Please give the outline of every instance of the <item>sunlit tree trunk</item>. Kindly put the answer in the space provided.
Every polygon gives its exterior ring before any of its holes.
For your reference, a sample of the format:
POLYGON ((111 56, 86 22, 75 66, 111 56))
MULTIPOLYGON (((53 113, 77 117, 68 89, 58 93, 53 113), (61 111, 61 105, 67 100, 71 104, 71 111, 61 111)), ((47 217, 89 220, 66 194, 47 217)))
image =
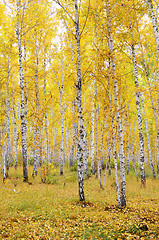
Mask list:
MULTIPOLYGON (((159 57, 159 35, 157 22, 156 17, 154 13, 153 7, 152 0, 147 0, 147 1, 149 8, 150 13, 153 27, 154 31, 155 38, 157 47, 158 55, 159 57)), ((157 125, 156 123, 157 133, 157 169, 158 179, 159 177, 159 131, 158 116, 155 116, 155 120, 158 120, 156 121, 157 125)), ((159 76, 157 76, 158 82, 159 80, 159 76)), ((158 71, 157 73, 159 74, 158 71)))
POLYGON ((10 60, 8 57, 8 64, 7 68, 8 67, 7 77, 6 90, 7 88, 6 99, 6 110, 7 118, 6 120, 7 124, 6 139, 6 155, 5 159, 6 173, 6 177, 8 177, 9 170, 9 166, 10 150, 10 116, 9 101, 9 83, 10 71, 9 67, 10 69, 10 60))
POLYGON ((75 133, 74 128, 71 128, 71 140, 70 155, 70 166, 72 167, 74 164, 74 146, 75 142, 74 144, 75 140, 75 133))
POLYGON ((144 103, 142 95, 141 96, 142 104, 143 112, 145 120, 146 131, 147 137, 148 151, 149 155, 150 165, 152 169, 153 177, 156 178, 156 176, 152 160, 151 148, 150 143, 150 139, 149 135, 148 124, 146 115, 145 110, 144 103))
MULTIPOLYGON (((36 143, 36 138, 35 123, 35 118, 33 114, 32 130, 33 134, 33 151, 32 149, 33 155, 33 174, 34 176, 34 171, 36 164, 36 157, 35 153, 36 143)), ((35 105, 36 107, 35 102, 35 92, 34 94, 35 89, 33 87, 33 101, 32 99, 33 103, 33 111, 35 111, 35 105)))
POLYGON ((20 25, 19 21, 20 5, 20 1, 17 1, 17 21, 16 32, 18 44, 19 56, 19 67, 20 79, 21 97, 21 120, 22 146, 23 165, 23 182, 28 181, 28 177, 27 162, 27 126, 26 121, 25 104, 25 90, 24 85, 23 68, 23 58, 22 54, 21 37, 21 33, 22 35, 19 25, 20 25))
POLYGON ((19 138, 18 127, 16 114, 15 107, 14 109, 14 149, 15 147, 14 153, 15 151, 14 157, 15 161, 14 166, 15 169, 17 169, 18 159, 18 142, 19 138))
MULTIPOLYGON (((135 47, 133 43, 131 46, 132 51, 132 55, 133 67, 135 80, 136 94, 136 103, 138 118, 138 127, 139 131, 140 149, 140 166, 141 182, 141 186, 145 187, 146 183, 145 173, 144 160, 144 141, 143 137, 142 122, 141 114, 140 97, 140 93, 138 88, 139 86, 138 76, 137 67, 135 52, 135 47)), ((130 24, 130 28, 132 37, 133 39, 133 33, 132 24, 130 24)))
MULTIPOLYGON (((116 143, 115 130, 114 119, 112 107, 112 100, 110 86, 111 69, 109 68, 111 67, 110 64, 110 59, 109 59, 108 76, 108 83, 109 99, 110 110, 111 118, 112 133, 112 137, 113 151, 114 164, 115 172, 115 178, 116 186, 117 196, 118 206, 121 206, 120 192, 119 185, 118 175, 117 170, 118 170, 117 167, 117 154, 116 143)), ((106 163, 106 167, 107 169, 107 165, 106 163)))
POLYGON ((120 206, 122 207, 126 206, 126 190, 125 171, 125 160, 124 149, 123 138, 123 134, 121 124, 121 119, 119 111, 118 94, 118 88, 116 76, 116 72, 115 61, 113 43, 113 38, 111 28, 110 13, 109 6, 109 2, 107 0, 107 12, 108 30, 108 45, 110 53, 110 59, 112 66, 112 71, 114 90, 114 98, 116 110, 117 126, 118 131, 119 135, 119 139, 120 165, 120 183, 121 187, 120 206))
POLYGON ((63 171, 64 155, 64 123, 63 108, 63 82, 61 88, 59 85, 60 97, 60 104, 61 120, 61 134, 62 138, 61 141, 60 156, 60 174, 63 175, 63 171))
POLYGON ((13 141, 14 143, 13 138, 13 128, 14 130, 13 124, 14 126, 13 122, 13 118, 11 118, 11 122, 10 127, 11 128, 10 133, 11 131, 10 136, 10 152, 9 157, 10 155, 9 159, 10 157, 9 162, 10 166, 13 166, 13 141))
MULTIPOLYGON (((108 158, 108 175, 111 175, 111 169, 110 156, 111 147, 110 146, 110 140, 108 129, 107 131, 107 142, 108 150, 107 154, 108 158)), ((107 127, 107 130, 108 128, 108 123, 106 127, 107 127)))
POLYGON ((92 94, 92 104, 91 119, 91 169, 93 176, 95 173, 95 148, 94 144, 95 142, 95 81, 93 78, 92 94))
POLYGON ((88 150, 88 146, 86 136, 85 127, 84 130, 84 141, 83 139, 84 143, 85 148, 84 146, 83 156, 84 170, 85 179, 87 179, 89 177, 88 170, 88 157, 89 155, 88 150))
POLYGON ((129 129, 129 125, 127 117, 126 120, 126 125, 127 129, 126 138, 127 138, 126 142, 127 156, 127 174, 129 174, 129 170, 130 160, 129 151, 130 147, 129 142, 129 136, 130 134, 129 129))
POLYGON ((3 136, 4 140, 4 145, 3 143, 4 149, 4 155, 3 153, 4 159, 4 163, 3 174, 3 178, 6 179, 6 152, 7 148, 6 139, 6 118, 4 121, 4 138, 3 136))
POLYGON ((81 60, 80 45, 80 41, 79 22, 79 13, 77 0, 75 0, 75 18, 76 32, 76 36, 77 54, 77 82, 76 86, 77 90, 77 96, 78 114, 78 134, 77 153, 78 176, 79 192, 79 201, 85 201, 84 190, 83 170, 83 154, 85 146, 84 143, 84 134, 85 136, 84 127, 83 113, 82 104, 82 95, 81 97, 82 92, 81 65, 81 60))
POLYGON ((47 114, 47 110, 46 95, 46 61, 44 58, 44 99, 45 115, 45 129, 46 145, 45 155, 47 167, 47 174, 49 170, 49 146, 48 131, 48 123, 47 114))
POLYGON ((66 160, 67 164, 67 168, 68 168, 69 154, 68 140, 68 135, 67 122, 67 118, 65 118, 65 127, 66 137, 65 135, 66 143, 66 154, 67 162, 66 160))

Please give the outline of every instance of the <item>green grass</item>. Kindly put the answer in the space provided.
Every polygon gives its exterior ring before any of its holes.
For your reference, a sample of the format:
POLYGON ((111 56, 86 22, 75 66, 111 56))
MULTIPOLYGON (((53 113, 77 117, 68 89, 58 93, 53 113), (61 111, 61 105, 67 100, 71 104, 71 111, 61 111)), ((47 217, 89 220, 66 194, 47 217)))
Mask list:
POLYGON ((90 239, 159 239, 159 213, 159 179, 152 179, 151 172, 148 176, 146 183, 146 188, 140 188, 140 179, 137 181, 133 172, 126 176, 127 190, 127 206, 124 210, 117 207, 116 194, 114 175, 113 170, 111 176, 106 176, 105 187, 104 191, 100 189, 98 179, 94 176, 92 176, 84 182, 84 186, 86 202, 82 204, 78 202, 78 191, 77 172, 64 169, 64 176, 59 176, 59 168, 53 168, 50 182, 45 183, 41 183, 41 179, 39 175, 33 179, 31 175, 32 173, 32 167, 29 167, 29 182, 33 184, 23 183, 22 173, 22 169, 20 166, 17 170, 10 168, 10 179, 6 180, 4 185, 1 174, 0 191, 0 239, 90 239), (141 226, 145 224, 148 227, 148 231, 141 230, 141 226), (14 188, 16 192, 12 191, 14 188))

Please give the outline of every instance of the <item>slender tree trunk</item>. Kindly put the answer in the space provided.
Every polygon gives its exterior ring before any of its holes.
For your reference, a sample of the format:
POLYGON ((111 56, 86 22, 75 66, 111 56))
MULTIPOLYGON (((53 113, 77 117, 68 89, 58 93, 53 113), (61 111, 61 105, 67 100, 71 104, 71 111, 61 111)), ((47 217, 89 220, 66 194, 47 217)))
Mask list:
POLYGON ((93 176, 95 173, 95 158, 94 160, 95 156, 95 145, 94 147, 95 143, 94 145, 95 141, 95 79, 93 79, 93 85, 92 90, 93 88, 92 99, 92 104, 91 119, 91 129, 92 131, 91 136, 92 134, 91 139, 91 169, 93 176))
MULTIPOLYGON (((150 97, 153 110, 154 114, 156 128, 157 134, 157 173, 159 179, 159 126, 157 112, 154 102, 153 97, 150 89, 150 97)), ((149 78, 147 74, 147 79, 149 82, 149 78)))
POLYGON ((85 179, 88 179, 89 178, 88 169, 88 155, 89 157, 88 148, 86 136, 85 127, 84 128, 84 139, 83 140, 84 144, 83 159, 84 167, 84 171, 85 179))
POLYGON ((10 140, 10 151, 9 158, 10 158, 9 162, 10 166, 13 166, 13 118, 11 118, 11 124, 10 128, 11 126, 10 140))
MULTIPOLYGON (((109 99, 110 108, 111 120, 112 132, 112 136, 113 152, 114 161, 115 175, 116 186, 117 196, 118 205, 120 208, 121 204, 120 191, 119 187, 119 183, 117 169, 118 171, 117 166, 117 156, 116 141, 115 132, 114 119, 112 107, 112 100, 110 88, 110 79, 111 75, 110 66, 110 60, 109 58, 108 77, 108 83, 109 99)), ((106 167, 107 169, 107 165, 106 163, 106 167)))
POLYGON ((6 179, 6 154, 7 148, 6 144, 7 146, 6 141, 6 119, 3 121, 5 121, 4 124, 4 155, 3 153, 4 157, 4 167, 3 170, 4 168, 3 173, 3 179, 6 179))
POLYGON ((74 148, 75 134, 74 128, 72 129, 71 130, 71 142, 70 155, 70 166, 71 168, 74 164, 74 148))
POLYGON ((17 169, 18 159, 18 145, 19 135, 18 130, 17 119, 15 109, 14 110, 14 141, 15 155, 14 159, 15 158, 14 168, 17 169))
POLYGON ((130 166, 129 161, 130 163, 129 154, 129 140, 127 138, 127 174, 129 174, 129 164, 130 166))
POLYGON ((107 12, 108 30, 108 42, 110 54, 110 60, 112 64, 112 72, 114 88, 114 98, 116 110, 117 125, 119 136, 119 142, 120 160, 120 176, 121 194, 120 201, 121 207, 127 206, 126 205, 126 190, 125 171, 125 162, 124 149, 123 138, 123 134, 121 124, 121 119, 119 111, 118 96, 118 88, 116 76, 115 60, 114 53, 113 42, 113 38, 111 28, 111 27, 109 4, 107 0, 107 12))
MULTIPOLYGON (((33 151, 32 149, 33 155, 33 174, 34 176, 34 171, 36 167, 36 157, 35 153, 36 143, 36 138, 35 123, 35 117, 33 120, 32 126, 33 136, 33 151)), ((33 89, 33 109, 35 112, 35 100, 34 91, 34 87, 33 89)), ((32 116, 34 117, 34 115, 32 116)))
POLYGON ((6 98, 6 105, 7 121, 6 119, 7 124, 6 139, 7 137, 6 148, 6 158, 5 162, 6 168, 6 177, 8 177, 9 169, 9 165, 10 149, 10 116, 9 101, 9 84, 10 68, 9 70, 10 66, 10 59, 8 59, 8 66, 7 81, 6 87, 7 91, 6 98))
POLYGON ((45 129, 46 145, 46 149, 45 154, 47 169, 47 175, 49 172, 49 146, 48 131, 48 123, 47 114, 47 110, 46 95, 46 80, 47 82, 46 75, 46 61, 44 58, 44 99, 45 115, 45 129))
POLYGON ((150 140, 148 126, 147 119, 145 111, 144 103, 142 95, 141 96, 143 110, 145 121, 146 130, 147 136, 148 151, 149 155, 150 165, 152 169, 153 177, 156 178, 156 176, 152 160, 151 148, 150 144, 150 140))
POLYGON ((35 29, 35 49, 36 61, 36 65, 35 82, 35 92, 36 100, 35 98, 36 106, 36 117, 35 134, 35 161, 33 167, 33 172, 32 176, 37 175, 38 171, 39 164, 40 160, 40 137, 39 120, 39 85, 38 81, 39 77, 39 63, 38 48, 36 26, 35 29))
MULTIPOLYGON (((158 27, 157 20, 155 16, 153 7, 152 0, 147 0, 148 5, 150 13, 152 23, 154 31, 154 32, 156 43, 158 54, 159 57, 159 36, 158 27)), ((159 179, 159 131, 158 116, 155 116, 155 120, 157 120, 157 127, 156 125, 157 129, 157 174, 159 179)), ((157 70, 157 79, 159 82, 159 73, 157 70)), ((157 58, 157 63, 158 61, 158 56, 157 58)), ((157 99, 159 100, 159 98, 157 99)), ((159 101, 157 102, 159 103, 159 101)), ((158 108, 159 110, 159 107, 158 108)))
POLYGON ((21 122, 22 140, 22 147, 23 165, 23 180, 24 182, 28 181, 28 177, 27 162, 27 126, 26 121, 25 104, 25 93, 23 71, 23 59, 22 52, 21 39, 21 35, 19 25, 20 25, 19 23, 20 3, 21 2, 17 1, 17 21, 16 32, 18 44, 19 56, 19 65, 20 79, 21 97, 21 122))
POLYGON ((63 109, 63 83, 61 87, 59 87, 60 95, 60 104, 61 120, 61 135, 62 137, 61 141, 60 156, 60 175, 63 175, 63 171, 64 155, 64 124, 63 109))
POLYGON ((77 53, 77 86, 76 84, 77 92, 77 96, 78 114, 78 137, 77 152, 78 170, 78 175, 79 193, 79 201, 85 201, 84 190, 83 170, 83 154, 85 146, 84 143, 84 134, 85 136, 84 127, 83 113, 82 106, 82 98, 81 93, 82 95, 81 70, 81 62, 80 45, 80 41, 79 22, 79 18, 78 5, 77 0, 75 0, 75 16, 76 34, 77 53))
POLYGON ((67 118, 65 118, 65 124, 66 138, 66 151, 67 165, 67 169, 68 167, 69 153, 68 142, 68 136, 67 123, 67 118))
MULTIPOLYGON (((133 66, 135 80, 136 94, 136 103, 138 118, 138 127, 139 131, 140 149, 140 166, 141 182, 141 186, 144 187, 146 186, 145 170, 144 165, 144 141, 143 136, 142 123, 141 114, 140 97, 140 93, 138 89, 139 85, 138 77, 137 66, 135 52, 135 48, 133 43, 131 46, 132 50, 132 54, 133 66)), ((133 39, 132 24, 130 24, 130 28, 132 37, 133 39)))
MULTIPOLYGON (((111 173, 111 169, 110 156, 110 143, 109 132, 107 131, 107 138, 108 152, 108 174, 110 177, 111 173)), ((107 125, 107 129, 108 129, 108 123, 107 125)))

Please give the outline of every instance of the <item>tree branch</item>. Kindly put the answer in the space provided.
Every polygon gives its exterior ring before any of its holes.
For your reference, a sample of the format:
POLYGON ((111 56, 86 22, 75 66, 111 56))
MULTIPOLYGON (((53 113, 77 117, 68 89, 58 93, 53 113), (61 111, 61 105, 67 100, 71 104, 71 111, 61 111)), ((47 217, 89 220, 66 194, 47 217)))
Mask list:
POLYGON ((90 0, 89 1, 89 2, 87 14, 84 25, 80 34, 80 36, 81 36, 83 32, 87 22, 90 8, 90 0))
POLYGON ((53 1, 59 5, 67 14, 73 22, 75 25, 76 23, 69 13, 65 8, 59 1, 53 0, 53 1))

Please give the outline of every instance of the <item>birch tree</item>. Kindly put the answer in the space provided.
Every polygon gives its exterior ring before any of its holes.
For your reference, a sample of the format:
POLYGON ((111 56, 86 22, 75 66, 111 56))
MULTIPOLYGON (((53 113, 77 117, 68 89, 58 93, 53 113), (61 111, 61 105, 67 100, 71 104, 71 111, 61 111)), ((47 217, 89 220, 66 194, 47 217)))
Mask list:
POLYGON ((23 181, 26 182, 28 181, 28 177, 27 162, 27 126, 26 121, 25 102, 25 92, 24 83, 23 68, 23 64, 22 45, 21 41, 22 37, 22 29, 20 29, 19 15, 20 13, 20 1, 18 0, 16 1, 17 9, 17 19, 16 32, 18 45, 19 57, 19 69, 20 79, 21 97, 21 125, 22 143, 22 147, 23 165, 23 181))
MULTIPOLYGON (((143 136, 142 121, 141 114, 140 97, 140 93, 138 87, 139 89, 139 82, 138 77, 137 66, 135 52, 135 47, 133 43, 132 42, 131 48, 132 52, 132 56, 133 66, 135 80, 136 94, 136 103, 138 118, 138 127, 139 131, 140 147, 140 166, 141 182, 141 186, 144 187, 145 187, 146 183, 145 173, 144 162, 144 141, 143 136)), ((133 32, 132 23, 130 23, 130 27, 132 39, 133 39, 133 32)))
POLYGON ((114 88, 114 100, 116 109, 116 113, 117 125, 119 136, 119 142, 120 160, 120 179, 121 187, 120 206, 122 207, 126 206, 126 190, 125 171, 125 157, 124 152, 123 135, 121 123, 121 119, 119 110, 118 95, 118 89, 116 73, 115 60, 114 54, 113 39, 111 28, 110 10, 109 7, 109 1, 107 1, 106 10, 107 14, 108 28, 108 45, 110 53, 110 59, 112 67, 113 82, 114 88))
POLYGON ((91 136, 92 134, 91 141, 91 169, 93 176, 95 173, 95 79, 93 79, 92 94, 92 104, 91 119, 91 136))

